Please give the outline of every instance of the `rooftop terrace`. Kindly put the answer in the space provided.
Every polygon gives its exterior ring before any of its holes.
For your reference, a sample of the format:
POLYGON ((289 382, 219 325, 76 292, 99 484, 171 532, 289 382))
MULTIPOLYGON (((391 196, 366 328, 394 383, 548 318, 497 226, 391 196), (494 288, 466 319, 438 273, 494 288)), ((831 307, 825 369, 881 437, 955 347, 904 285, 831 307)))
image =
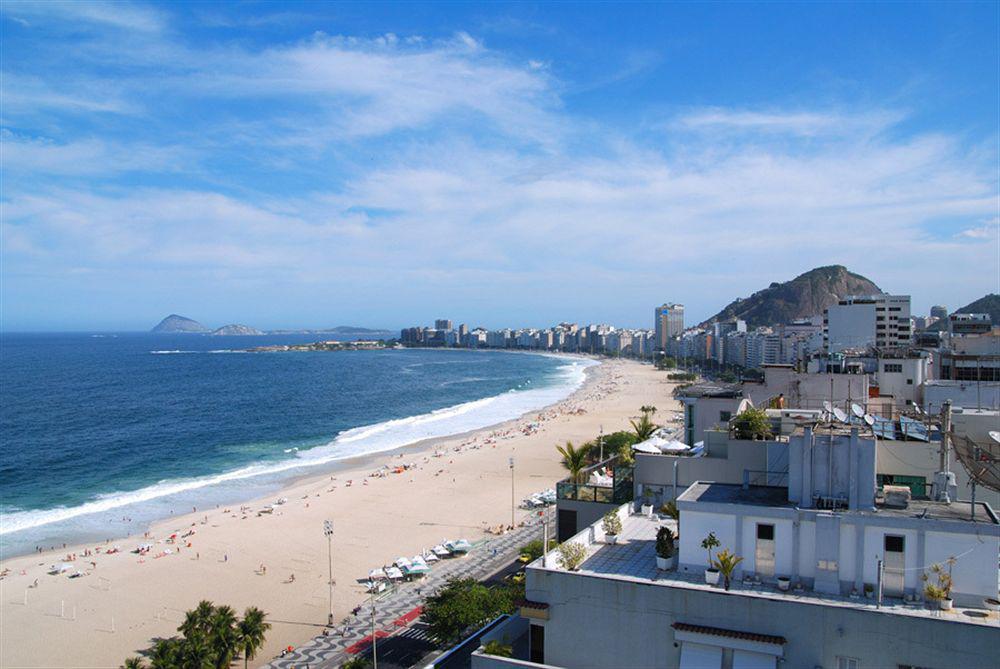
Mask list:
MULTIPOLYGON (((655 541, 658 528, 664 524, 676 529, 674 521, 653 519, 638 515, 631 515, 624 519, 622 531, 616 544, 592 543, 586 541, 587 530, 573 539, 587 544, 587 557, 576 574, 586 577, 599 577, 697 591, 721 592, 722 586, 707 585, 701 575, 658 570, 656 566, 655 541)), ((956 622, 994 626, 1000 624, 1000 614, 981 608, 957 607, 950 611, 929 610, 923 603, 907 603, 901 599, 885 598, 880 609, 873 600, 824 594, 804 589, 784 591, 768 584, 734 580, 729 594, 819 605, 867 610, 890 614, 947 619, 956 622)), ((530 565, 528 569, 568 572, 557 566, 557 556, 554 550, 547 557, 547 567, 543 567, 540 559, 530 565)))
MULTIPOLYGON (((756 506, 796 508, 796 504, 788 500, 786 487, 751 485, 744 488, 742 485, 710 482, 696 482, 678 497, 678 501, 691 502, 752 505, 756 506)), ((975 505, 975 518, 972 514, 973 506, 970 502, 958 501, 947 503, 917 499, 912 499, 906 508, 889 507, 877 502, 874 513, 882 516, 898 518, 920 518, 944 520, 966 521, 996 525, 1000 524, 1000 520, 987 504, 979 503, 975 505)))

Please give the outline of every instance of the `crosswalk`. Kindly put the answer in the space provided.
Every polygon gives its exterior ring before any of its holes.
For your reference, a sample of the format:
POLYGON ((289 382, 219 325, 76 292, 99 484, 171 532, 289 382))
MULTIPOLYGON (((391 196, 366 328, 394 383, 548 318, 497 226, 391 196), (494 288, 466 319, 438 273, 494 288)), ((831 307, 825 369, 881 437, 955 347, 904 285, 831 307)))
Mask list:
MULTIPOLYGON (((421 580, 400 584, 392 591, 377 600, 375 628, 379 642, 386 637, 408 635, 411 640, 431 642, 424 625, 418 622, 420 609, 427 596, 434 593, 452 578, 473 578, 481 580, 513 561, 524 544, 541 536, 541 524, 535 524, 518 528, 506 535, 477 542, 467 556, 448 559, 436 564, 431 573, 421 580)), ((372 629, 369 606, 364 603, 358 617, 346 617, 340 625, 330 630, 327 636, 320 636, 265 665, 268 669, 314 669, 338 667, 350 657, 367 652, 372 643, 372 629)), ((550 521, 554 512, 550 509, 546 511, 550 521)))

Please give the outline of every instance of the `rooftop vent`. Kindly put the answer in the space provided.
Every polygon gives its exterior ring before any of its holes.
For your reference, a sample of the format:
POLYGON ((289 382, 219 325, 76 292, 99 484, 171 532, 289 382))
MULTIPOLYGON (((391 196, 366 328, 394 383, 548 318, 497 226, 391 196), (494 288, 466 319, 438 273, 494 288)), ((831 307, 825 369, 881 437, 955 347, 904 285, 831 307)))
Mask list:
POLYGON ((907 508, 911 499, 911 491, 910 487, 901 485, 885 485, 883 488, 884 505, 891 508, 903 509, 907 508))

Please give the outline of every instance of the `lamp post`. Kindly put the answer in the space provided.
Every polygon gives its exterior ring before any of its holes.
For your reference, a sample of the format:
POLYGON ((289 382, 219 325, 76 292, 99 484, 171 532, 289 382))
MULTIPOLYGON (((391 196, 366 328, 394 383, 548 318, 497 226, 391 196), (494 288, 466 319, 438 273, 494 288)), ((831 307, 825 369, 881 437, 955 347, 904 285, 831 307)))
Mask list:
POLYGON ((515 518, 515 503, 514 480, 514 460, 513 456, 509 456, 509 466, 511 474, 511 527, 514 528, 515 518))
POLYGON ((329 577, 328 581, 329 599, 328 626, 333 626, 333 584, 332 573, 332 546, 333 524, 332 520, 325 520, 323 525, 324 529, 324 534, 328 541, 328 559, 329 577))
POLYGON ((599 462, 604 462, 603 449, 603 425, 600 425, 599 430, 599 445, 600 451, 599 458, 599 462))

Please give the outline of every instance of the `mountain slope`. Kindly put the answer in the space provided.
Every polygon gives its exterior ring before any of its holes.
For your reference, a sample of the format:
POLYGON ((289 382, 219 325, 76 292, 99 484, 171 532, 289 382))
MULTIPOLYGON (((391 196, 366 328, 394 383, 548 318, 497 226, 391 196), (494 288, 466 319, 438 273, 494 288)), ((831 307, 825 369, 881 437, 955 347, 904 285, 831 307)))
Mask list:
POLYGON ((150 331, 156 333, 201 333, 210 331, 205 326, 196 321, 176 314, 171 314, 165 318, 150 331))
POLYGON ((783 283, 776 282, 746 298, 738 298, 701 325, 738 318, 746 321, 749 327, 775 325, 799 318, 805 318, 822 314, 823 310, 846 296, 878 294, 883 292, 875 283, 865 277, 851 272, 841 265, 832 265, 813 269, 783 283))

